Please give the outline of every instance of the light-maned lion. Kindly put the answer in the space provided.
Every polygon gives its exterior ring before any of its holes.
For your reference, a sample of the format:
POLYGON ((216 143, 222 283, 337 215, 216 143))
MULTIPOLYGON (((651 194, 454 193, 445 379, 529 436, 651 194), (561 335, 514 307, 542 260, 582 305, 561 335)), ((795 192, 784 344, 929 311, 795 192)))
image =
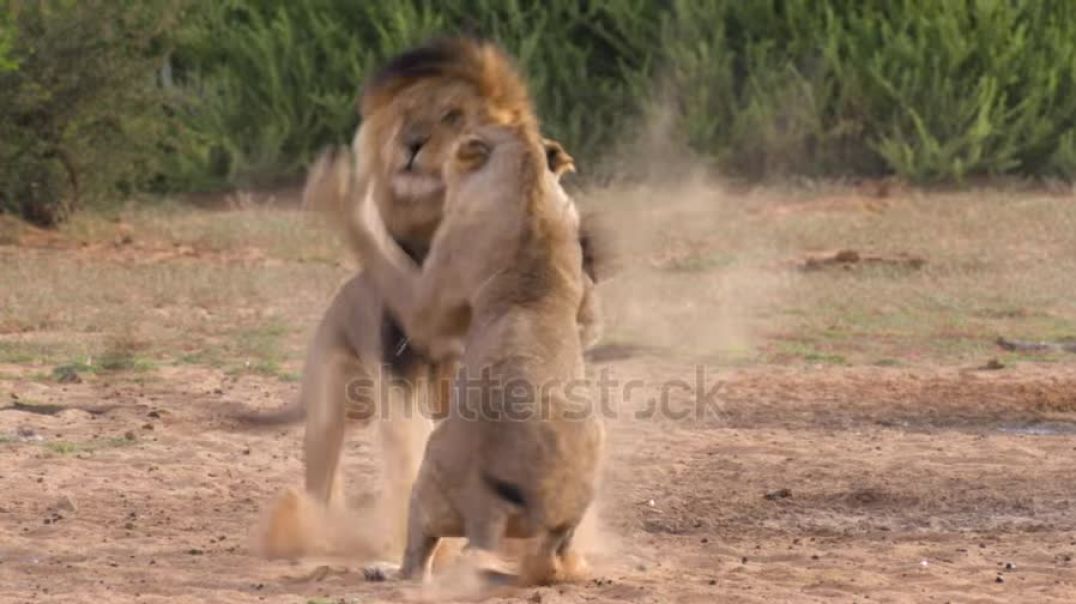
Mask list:
MULTIPOLYGON (((602 424, 577 391, 585 371, 576 317, 585 292, 578 214, 549 171, 535 122, 524 121, 510 125, 483 126, 461 140, 444 168, 447 191, 444 217, 421 267, 393 239, 376 208, 376 182, 352 181, 350 193, 363 199, 357 212, 353 241, 366 261, 366 270, 415 346, 438 358, 462 353, 462 369, 448 414, 432 432, 410 502, 407 544, 400 575, 406 579, 424 575, 441 537, 466 537, 470 551, 495 556, 504 537, 535 539, 537 549, 524 558, 523 583, 544 583, 574 576, 581 564, 572 547, 573 534, 593 499, 604 438, 602 424)), ((318 167, 320 175, 346 182, 349 162, 329 159, 318 167)))
MULTIPOLYGON (((364 120, 353 141, 357 172, 374 183, 372 194, 393 239, 415 262, 422 262, 442 215, 444 188, 441 168, 461 133, 480 124, 536 124, 527 91, 508 56, 492 44, 465 38, 441 39, 393 58, 365 84, 359 107, 364 120)), ((388 419, 379 422, 386 479, 382 509, 389 513, 388 547, 401 545, 406 519, 406 503, 429 428, 426 417, 444 412, 446 379, 454 369, 451 361, 434 364, 412 346, 397 322, 384 308, 381 294, 362 272, 342 286, 318 326, 304 366, 298 404, 274 416, 262 417, 262 423, 279 423, 307 418, 304 441, 306 494, 316 502, 327 503, 338 486, 337 472, 347 419, 366 424, 382 410, 388 419), (377 384, 382 378, 404 386, 393 390, 395 401, 376 400, 376 388, 354 388, 356 384, 377 384), (419 408, 424 401, 433 405, 424 415, 419 408)), ((303 203, 336 215, 347 236, 351 209, 342 196, 318 194, 307 189, 303 203)), ((600 311, 588 278, 588 293, 578 315, 581 337, 590 344, 600 333, 600 311)), ((269 534, 265 540, 268 555, 292 557, 305 553, 306 543, 269 534)), ((546 156, 550 169, 558 176, 575 168, 572 158, 555 141, 546 141, 546 156)), ((301 538, 301 529, 286 531, 301 538)), ((294 509, 295 501, 278 509, 294 509)))

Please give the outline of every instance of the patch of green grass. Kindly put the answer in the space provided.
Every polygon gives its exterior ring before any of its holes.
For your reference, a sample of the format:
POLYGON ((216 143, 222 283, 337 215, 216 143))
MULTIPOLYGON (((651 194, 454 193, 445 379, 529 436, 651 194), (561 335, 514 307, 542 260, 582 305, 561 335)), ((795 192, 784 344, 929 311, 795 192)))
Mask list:
POLYGON ((132 371, 137 372, 145 372, 156 368, 158 363, 148 358, 134 354, 128 351, 108 351, 97 359, 96 370, 106 372, 132 371))
POLYGON ((281 376, 285 374, 281 366, 287 355, 284 346, 284 340, 289 331, 283 323, 277 320, 273 320, 261 325, 240 331, 236 336, 237 359, 241 364, 231 367, 230 371, 239 373, 248 372, 271 376, 281 376))
POLYGON ((44 444, 45 448, 50 451, 59 455, 70 455, 83 450, 81 445, 67 441, 55 441, 44 444))
POLYGON ((52 441, 44 443, 43 447, 47 450, 58 455, 73 455, 83 453, 91 453, 102 450, 114 448, 126 447, 135 444, 136 440, 123 437, 110 437, 108 438, 96 438, 89 441, 76 442, 70 441, 52 441))
POLYGON ((896 359, 888 358, 884 358, 874 361, 872 364, 879 367, 898 367, 903 364, 900 360, 896 359))
POLYGON ((770 353, 770 361, 786 362, 791 360, 819 364, 845 365, 849 364, 848 358, 844 355, 831 350, 827 343, 822 342, 806 341, 797 339, 779 342, 775 351, 770 353))

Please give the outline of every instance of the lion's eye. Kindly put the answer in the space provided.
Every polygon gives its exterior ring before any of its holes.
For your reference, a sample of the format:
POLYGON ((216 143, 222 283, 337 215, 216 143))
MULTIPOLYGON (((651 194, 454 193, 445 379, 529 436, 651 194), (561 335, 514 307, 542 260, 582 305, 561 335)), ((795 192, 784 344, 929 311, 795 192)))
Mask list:
POLYGON ((457 126, 462 119, 464 113, 458 108, 447 110, 442 117, 442 123, 448 126, 457 126))

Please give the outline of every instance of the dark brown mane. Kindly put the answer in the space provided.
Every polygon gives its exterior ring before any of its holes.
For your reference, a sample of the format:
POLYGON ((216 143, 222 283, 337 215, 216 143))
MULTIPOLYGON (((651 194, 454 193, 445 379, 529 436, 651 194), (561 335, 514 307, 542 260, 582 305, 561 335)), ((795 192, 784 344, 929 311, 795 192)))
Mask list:
POLYGON ((392 58, 365 82, 360 99, 360 109, 363 115, 368 115, 391 101, 401 90, 421 80, 443 78, 467 82, 474 86, 479 94, 494 106, 519 111, 521 115, 533 114, 528 91, 523 79, 510 56, 492 42, 470 37, 441 37, 404 52, 392 58))

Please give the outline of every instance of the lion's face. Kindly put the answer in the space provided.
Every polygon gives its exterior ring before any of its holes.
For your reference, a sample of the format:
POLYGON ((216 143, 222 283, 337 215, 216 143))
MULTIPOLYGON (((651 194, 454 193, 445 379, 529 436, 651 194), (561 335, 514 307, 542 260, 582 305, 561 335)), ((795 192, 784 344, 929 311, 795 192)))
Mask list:
POLYGON ((416 81, 396 92, 392 100, 366 119, 370 130, 366 144, 375 147, 376 151, 368 147, 363 151, 376 153, 376 159, 370 167, 381 176, 377 185, 383 188, 380 195, 382 212, 389 229, 397 236, 409 239, 422 239, 432 232, 440 218, 445 188, 442 169, 462 134, 482 124, 510 123, 522 118, 517 111, 497 108, 469 82, 448 78, 437 77, 416 81))
POLYGON ((416 200, 422 197, 443 195, 444 187, 441 176, 441 168, 458 138, 478 112, 475 107, 481 105, 481 100, 467 83, 438 80, 417 82, 402 91, 393 107, 394 119, 381 150, 382 158, 394 196, 401 200, 416 200))

